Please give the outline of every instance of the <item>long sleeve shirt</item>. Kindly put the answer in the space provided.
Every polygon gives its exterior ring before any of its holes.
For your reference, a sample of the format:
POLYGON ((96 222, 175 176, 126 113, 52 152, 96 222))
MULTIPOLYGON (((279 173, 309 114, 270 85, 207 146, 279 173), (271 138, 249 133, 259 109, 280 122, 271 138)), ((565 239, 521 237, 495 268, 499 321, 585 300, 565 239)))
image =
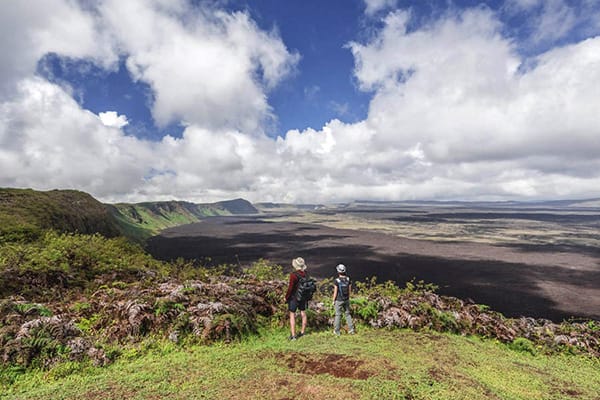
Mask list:
POLYGON ((295 294, 299 280, 299 275, 303 277, 307 276, 306 275, 305 271, 297 270, 290 274, 288 288, 285 297, 285 302, 289 302, 293 295, 295 294))

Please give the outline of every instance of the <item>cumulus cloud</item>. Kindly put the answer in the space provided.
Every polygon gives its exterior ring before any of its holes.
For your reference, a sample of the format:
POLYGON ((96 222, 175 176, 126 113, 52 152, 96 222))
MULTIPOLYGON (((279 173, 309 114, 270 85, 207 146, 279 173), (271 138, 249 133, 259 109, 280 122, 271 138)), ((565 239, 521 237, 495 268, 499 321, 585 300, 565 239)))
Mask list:
POLYGON ((493 13, 485 9, 475 9, 444 18, 417 31, 408 32, 406 27, 410 17, 406 12, 391 13, 386 19, 384 28, 372 42, 365 44, 352 43, 351 48, 357 62, 355 74, 362 89, 375 91, 367 122, 378 134, 376 138, 382 149, 391 146, 399 148, 420 144, 426 159, 433 163, 430 175, 437 176, 444 175, 479 183, 482 192, 505 194, 526 196, 548 194, 548 186, 544 190, 538 175, 547 172, 542 164, 533 165, 532 160, 547 157, 553 158, 551 165, 562 165, 561 174, 580 177, 581 168, 571 169, 567 166, 575 160, 588 159, 588 168, 595 168, 600 144, 598 140, 598 105, 593 99, 600 86, 600 39, 596 38, 542 54, 535 60, 538 66, 525 72, 518 70, 522 61, 515 51, 513 41, 500 35, 501 26, 493 13), (516 178, 501 174, 507 164, 541 184, 515 185, 508 184, 516 178), (464 172, 475 165, 482 176, 470 176, 464 172), (438 165, 443 171, 434 171, 438 165))
POLYGON ((183 1, 136 1, 120 2, 109 0, 91 4, 68 0, 50 0, 37 7, 29 7, 18 2, 2 3, 0 49, 11 56, 0 59, 0 184, 8 186, 30 186, 38 188, 71 187, 86 190, 105 199, 177 196, 198 199, 250 185, 249 180, 255 172, 249 163, 262 167, 270 164, 262 160, 268 151, 249 159, 252 150, 265 138, 262 131, 264 121, 272 117, 266 94, 295 68, 299 55, 288 52, 276 31, 263 31, 243 12, 228 13, 183 1), (110 111, 96 115, 82 108, 73 100, 68 87, 60 87, 35 76, 37 64, 48 53, 87 61, 106 69, 114 68, 119 57, 123 58, 133 78, 149 83, 153 93, 152 114, 159 125, 175 121, 187 126, 182 139, 167 136, 159 143, 146 142, 124 134, 121 130, 128 122, 126 116, 110 111))
POLYGON ((24 79, 19 84, 16 96, 10 101, 2 103, 0 107, 0 184, 9 186, 44 188, 77 188, 99 195, 115 195, 127 193, 133 185, 139 184, 143 175, 151 166, 154 159, 153 145, 123 134, 120 130, 104 126, 96 115, 83 109, 60 87, 38 78, 24 79))
POLYGON ((593 157, 600 148, 597 138, 598 107, 593 99, 600 86, 600 70, 596 67, 600 59, 600 38, 590 39, 581 43, 550 51, 537 57, 535 69, 523 72, 518 69, 521 62, 510 40, 501 36, 498 23, 491 12, 484 10, 470 10, 457 17, 450 17, 420 31, 406 32, 408 15, 402 12, 390 15, 386 20, 386 26, 374 41, 365 45, 353 43, 351 48, 357 61, 356 75, 363 90, 376 90, 370 106, 368 122, 374 125, 383 146, 420 142, 428 158, 436 162, 451 163, 522 158, 532 155, 563 155, 576 154, 580 157, 593 157))
POLYGON ((105 112, 100 112, 98 115, 103 124, 108 127, 115 127, 120 129, 125 126, 129 123, 125 115, 120 115, 115 111, 109 111, 105 112))
POLYGON ((111 43, 98 28, 98 22, 93 14, 83 12, 76 1, 48 0, 34 4, 18 1, 2 2, 0 16, 0 46, 3 56, 0 60, 0 99, 14 92, 20 80, 28 77, 33 73, 40 58, 49 53, 58 53, 66 57, 87 58, 104 67, 108 68, 118 60, 111 43))
POLYGON ((295 68, 299 56, 288 51, 276 32, 264 32, 243 12, 228 13, 195 7, 184 1, 168 2, 133 0, 125 2, 117 0, 105 0, 99 10, 109 30, 117 39, 120 51, 127 55, 126 64, 134 79, 144 81, 150 85, 154 94, 152 113, 155 120, 161 126, 180 121, 187 125, 196 125, 211 129, 239 129, 249 132, 261 131, 264 121, 273 117, 267 98, 267 92, 274 87, 295 68))
MULTIPOLYGON (((348 46, 355 59, 355 76, 358 88, 372 94, 367 119, 350 125, 334 119, 322 127, 290 131, 274 140, 262 132, 263 120, 269 116, 268 92, 294 68, 299 56, 289 52, 276 33, 260 30, 247 14, 193 7, 187 1, 161 2, 130 1, 118 4, 105 0, 92 13, 71 2, 54 0, 56 8, 82 22, 69 28, 29 15, 31 11, 8 5, 14 19, 22 22, 23 42, 37 45, 14 54, 23 64, 1 59, 1 81, 14 87, 0 101, 0 185, 39 188, 74 188, 86 190, 106 201, 135 201, 177 198, 201 202, 241 196, 256 201, 328 202, 355 199, 484 199, 600 196, 600 110, 596 95, 600 92, 600 36, 544 52, 533 59, 523 59, 495 13, 485 7, 453 12, 410 30, 411 14, 402 10, 388 14, 381 29, 365 42, 352 42, 348 46), (114 110, 96 115, 82 108, 65 89, 34 75, 36 61, 49 51, 85 59, 109 69, 115 57, 124 57, 132 76, 149 84, 154 94, 153 115, 159 123, 184 122, 185 128, 181 138, 166 136, 156 143, 123 134, 127 118, 114 110), (98 49, 89 44, 101 37, 111 44, 98 49), (81 42, 59 45, 61 35, 81 42), (38 30, 51 40, 32 39, 38 30)), ((2 50, 10 46, 4 39, 2 50)))

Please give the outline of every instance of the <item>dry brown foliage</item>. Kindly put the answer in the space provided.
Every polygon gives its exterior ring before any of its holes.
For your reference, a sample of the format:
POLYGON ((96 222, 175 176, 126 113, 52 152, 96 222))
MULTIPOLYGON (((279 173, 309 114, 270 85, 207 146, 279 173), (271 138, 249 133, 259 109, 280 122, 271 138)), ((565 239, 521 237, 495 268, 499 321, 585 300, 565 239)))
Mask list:
MULTIPOLYGON (((61 299, 43 304, 34 303, 15 296, 0 300, 0 360, 5 365, 14 365, 47 367, 61 360, 81 360, 87 357, 97 365, 106 365, 111 361, 105 350, 107 344, 119 344, 136 342, 149 335, 161 336, 175 342, 189 340, 207 343, 216 340, 229 341, 258 329, 261 319, 285 321, 286 307, 282 297, 288 284, 281 280, 266 281, 247 276, 215 276, 204 281, 196 280, 183 282, 173 279, 152 285, 138 283, 114 282, 88 294, 79 292, 71 296, 70 305, 61 299)), ((367 298, 371 305, 376 304, 377 315, 365 322, 376 328, 408 328, 416 330, 427 329, 494 338, 509 344, 519 337, 548 349, 568 349, 598 357, 600 353, 600 327, 597 322, 557 324, 547 320, 527 318, 512 319, 472 303, 422 290, 404 290, 396 299, 376 292, 367 298)), ((329 328, 331 324, 331 310, 317 297, 310 305, 309 325, 314 329, 329 328)), ((328 294, 319 294, 326 299, 328 294)))

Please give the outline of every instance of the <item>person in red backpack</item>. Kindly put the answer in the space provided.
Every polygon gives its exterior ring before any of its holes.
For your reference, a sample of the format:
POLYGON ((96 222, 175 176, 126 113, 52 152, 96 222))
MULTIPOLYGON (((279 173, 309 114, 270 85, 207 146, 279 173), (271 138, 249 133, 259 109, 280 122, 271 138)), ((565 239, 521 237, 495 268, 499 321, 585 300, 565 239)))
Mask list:
POLYGON ((294 270, 290 275, 288 288, 285 296, 285 300, 288 305, 290 328, 291 334, 289 337, 290 340, 295 340, 299 337, 304 336, 307 323, 306 311, 308 300, 298 300, 297 295, 296 297, 300 277, 306 277, 306 265, 304 259, 300 257, 297 258, 293 259, 292 264, 294 270), (296 336, 296 316, 295 314, 297 310, 300 310, 302 324, 300 333, 296 336))
POLYGON ((350 299, 351 283, 350 279, 346 274, 346 266, 340 263, 336 268, 338 276, 334 281, 334 285, 333 300, 335 312, 334 325, 334 333, 336 336, 340 336, 341 314, 344 312, 349 334, 354 334, 355 332, 350 310, 350 299))

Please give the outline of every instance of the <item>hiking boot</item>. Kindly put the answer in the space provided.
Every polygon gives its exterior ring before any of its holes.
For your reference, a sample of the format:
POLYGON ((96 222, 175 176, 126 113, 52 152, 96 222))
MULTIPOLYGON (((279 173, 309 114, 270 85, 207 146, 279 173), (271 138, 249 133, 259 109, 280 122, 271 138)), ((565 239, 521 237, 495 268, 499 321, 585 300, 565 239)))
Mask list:
POLYGON ((333 332, 335 336, 340 336, 340 332, 337 332, 335 331, 333 332))
POLYGON ((302 333, 297 334, 297 336, 295 337, 299 338, 305 335, 305 334, 301 332, 302 333))
POLYGON ((348 332, 350 335, 354 335, 355 334, 355 330, 351 330, 348 332))
POLYGON ((297 336, 290 335, 288 339, 291 341, 293 341, 297 340, 297 336))

